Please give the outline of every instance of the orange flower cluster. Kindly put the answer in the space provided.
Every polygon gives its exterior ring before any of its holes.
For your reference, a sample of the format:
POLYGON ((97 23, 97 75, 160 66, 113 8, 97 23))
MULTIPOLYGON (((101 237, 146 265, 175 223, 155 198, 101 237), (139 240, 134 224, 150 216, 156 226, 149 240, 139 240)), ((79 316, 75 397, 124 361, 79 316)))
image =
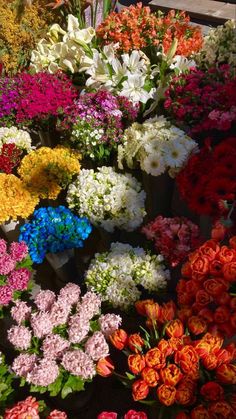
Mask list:
POLYGON ((182 321, 188 320, 188 326, 191 332, 201 324, 203 333, 207 327, 208 331, 220 332, 223 336, 232 337, 236 332, 236 296, 232 295, 232 288, 236 282, 236 235, 229 240, 229 246, 222 245, 216 240, 212 239, 207 241, 195 251, 189 255, 187 262, 183 265, 182 270, 183 278, 179 280, 176 288, 178 301, 180 308, 178 315, 182 321))
MULTIPOLYGON (((204 334, 200 340, 193 334, 185 334, 184 325, 180 319, 176 318, 176 307, 172 301, 161 306, 152 300, 146 300, 135 303, 138 313, 147 317, 147 325, 153 324, 151 329, 143 334, 137 333, 128 335, 125 330, 117 329, 110 338, 113 346, 127 354, 129 371, 126 375, 132 384, 132 394, 135 401, 142 400, 148 397, 158 401, 166 408, 173 407, 177 410, 187 409, 189 416, 183 411, 177 418, 193 418, 198 419, 207 417, 198 415, 198 411, 203 407, 209 415, 213 412, 227 407, 229 415, 224 417, 229 418, 236 417, 235 403, 231 403, 231 397, 234 392, 236 383, 236 346, 232 343, 223 348, 223 339, 219 336, 214 336, 209 333, 204 334), (168 318, 167 323, 164 319, 163 313, 168 318)), ((209 417, 222 417, 213 415, 209 417)))
POLYGON ((139 3, 135 6, 131 5, 130 7, 122 9, 119 13, 113 12, 97 27, 97 35, 101 43, 109 44, 113 42, 118 43, 120 52, 128 52, 134 49, 138 50, 150 46, 155 46, 159 45, 163 48, 165 53, 168 51, 174 39, 178 39, 178 44, 176 54, 188 56, 195 52, 199 51, 202 46, 203 39, 200 27, 194 27, 189 24, 189 18, 184 12, 178 13, 174 11, 170 11, 166 16, 162 15, 158 17, 156 14, 152 13, 149 7, 142 7, 142 3, 139 3))

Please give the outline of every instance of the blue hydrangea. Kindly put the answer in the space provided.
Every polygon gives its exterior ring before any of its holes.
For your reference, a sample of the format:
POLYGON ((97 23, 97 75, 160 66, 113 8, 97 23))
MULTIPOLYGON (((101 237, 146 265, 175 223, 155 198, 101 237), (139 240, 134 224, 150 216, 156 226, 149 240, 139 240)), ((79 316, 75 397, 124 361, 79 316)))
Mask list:
POLYGON ((69 209, 63 206, 55 207, 43 207, 35 210, 31 221, 23 225, 20 229, 21 233, 19 237, 19 241, 23 241, 27 244, 31 258, 36 263, 42 263, 47 253, 54 253, 61 252, 67 249, 83 247, 83 243, 88 237, 92 231, 92 227, 88 219, 84 217, 80 218, 72 213, 69 209))

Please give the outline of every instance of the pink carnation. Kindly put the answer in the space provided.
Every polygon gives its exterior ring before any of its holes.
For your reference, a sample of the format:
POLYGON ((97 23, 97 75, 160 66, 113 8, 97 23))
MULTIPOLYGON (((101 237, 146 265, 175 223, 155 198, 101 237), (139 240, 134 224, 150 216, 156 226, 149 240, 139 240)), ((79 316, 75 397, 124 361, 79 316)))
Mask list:
POLYGON ((4 416, 4 419, 28 419, 26 418, 35 419, 40 419, 39 412, 39 404, 36 400, 36 399, 30 396, 23 401, 18 402, 17 404, 10 409, 6 409, 4 416))
POLYGON ((39 361, 39 364, 34 367, 32 371, 27 374, 26 380, 30 383, 37 386, 42 386, 46 387, 54 382, 57 378, 59 374, 59 370, 58 366, 54 360, 44 358, 39 361))
POLYGON ((18 356, 18 357, 14 359, 14 361, 12 365, 12 369, 16 375, 22 377, 26 377, 29 372, 31 372, 35 365, 37 361, 37 356, 34 354, 30 354, 26 353, 26 354, 23 353, 18 356))
POLYGON ((67 414, 64 412, 57 410, 53 410, 50 414, 46 419, 68 419, 67 414))
POLYGON ((4 239, 0 239, 0 257, 2 257, 7 251, 7 245, 5 240, 4 239))
POLYGON ((77 350, 73 350, 66 352, 63 356, 62 363, 61 363, 64 368, 72 374, 76 376, 78 376, 85 380, 87 379, 91 379, 96 375, 96 371, 95 366, 91 358, 81 350, 79 349, 75 349, 77 350))
POLYGON ((148 418, 145 412, 141 411, 130 410, 125 414, 124 419, 148 419, 148 418))
POLYGON ((0 286, 0 305, 7 305, 12 301, 13 297, 13 291, 11 287, 7 285, 2 285, 4 286, 0 286))
POLYGON ((31 347, 31 342, 32 334, 29 328, 24 326, 13 326, 12 328, 8 330, 8 339, 16 349, 25 350, 31 347))
POLYGON ((44 311, 49 311, 51 308, 56 299, 55 293, 53 291, 47 290, 41 290, 36 296, 34 300, 35 303, 38 309, 44 311))
POLYGON ((85 352, 95 361, 97 361, 102 358, 106 358, 109 354, 109 347, 102 332, 97 331, 88 339, 85 345, 85 352))
POLYGON ((77 308, 78 313, 82 315, 88 319, 89 320, 100 313, 101 304, 101 300, 99 296, 92 292, 88 292, 82 297, 82 301, 81 305, 78 305, 77 308))
POLYGON ((29 280, 30 280, 31 272, 26 268, 19 268, 19 269, 12 271, 8 278, 8 285, 12 287, 15 290, 20 290, 22 291, 27 289, 29 280))
POLYGON ((98 320, 102 332, 105 336, 107 338, 117 330, 120 326, 122 322, 122 318, 118 315, 111 313, 107 313, 109 314, 101 315, 98 320))
POLYGON ((0 257, 0 275, 6 275, 10 273, 15 267, 15 262, 10 255, 6 254, 5 254, 0 257))
POLYGON ((78 302, 80 297, 81 291, 79 286, 73 283, 68 283, 66 286, 61 289, 59 295, 62 299, 66 301, 67 303, 72 305, 77 303, 78 302))
POLYGON ((117 419, 118 416, 116 412, 111 412, 103 411, 105 412, 101 412, 97 417, 97 419, 117 419))
POLYGON ((11 315, 14 320, 19 324, 24 321, 28 319, 29 319, 31 312, 31 307, 29 307, 26 303, 26 302, 19 300, 18 299, 15 303, 15 307, 14 305, 11 310, 11 315))
POLYGON ((70 344, 67 340, 64 339, 60 336, 56 334, 47 335, 43 342, 42 347, 43 352, 45 358, 55 359, 57 358, 61 358, 64 353, 69 348, 70 344))
POLYGON ((28 248, 25 242, 12 242, 10 246, 10 254, 13 259, 17 262, 21 262, 28 254, 28 248))
POLYGON ((90 325, 88 320, 78 314, 76 314, 70 318, 69 325, 68 333, 70 342, 75 343, 80 343, 87 335, 90 329, 90 325))
POLYGON ((71 306, 65 301, 60 300, 60 301, 55 302, 52 306, 50 314, 51 324, 52 322, 53 327, 56 326, 64 324, 66 324, 68 319, 71 308, 71 306))
POLYGON ((53 325, 51 321, 50 314, 46 312, 40 312, 36 313, 33 313, 31 317, 31 326, 33 330, 34 336, 39 337, 37 338, 42 338, 47 335, 51 333, 53 328, 53 325))

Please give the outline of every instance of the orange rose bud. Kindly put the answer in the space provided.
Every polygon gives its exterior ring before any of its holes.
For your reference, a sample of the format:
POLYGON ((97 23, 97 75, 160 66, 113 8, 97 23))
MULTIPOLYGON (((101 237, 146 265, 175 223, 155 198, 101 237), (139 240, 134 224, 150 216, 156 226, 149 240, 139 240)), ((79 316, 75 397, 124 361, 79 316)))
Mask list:
POLYGON ((149 387, 145 381, 141 379, 136 381, 135 381, 132 386, 132 394, 133 398, 135 401, 142 400, 146 398, 149 392, 149 387))
POLYGON ((212 419, 212 415, 211 417, 207 409, 202 405, 198 405, 198 406, 194 408, 191 412, 190 417, 192 419, 212 419))
POLYGON ((197 316, 193 316, 188 319, 188 327, 189 331, 195 335, 197 335, 201 334, 205 332, 207 328, 207 324, 204 319, 201 319, 201 318, 197 316))
POLYGON ((164 384, 171 386, 176 386, 181 379, 182 379, 183 375, 178 367, 174 364, 170 364, 165 368, 160 370, 160 376, 164 384))
POLYGON ((156 387, 158 383, 159 379, 159 375, 155 369, 149 367, 145 367, 142 371, 141 375, 142 375, 143 380, 147 383, 149 387, 156 387))
POLYGON ((227 230, 225 226, 218 221, 217 221, 213 227, 212 232, 211 230, 211 235, 212 239, 219 241, 223 240, 225 236, 227 230))
POLYGON ((236 280, 236 261, 232 261, 232 262, 227 263, 223 266, 222 273, 223 271, 224 278, 230 282, 235 282, 236 280))
POLYGON ((146 353, 145 358, 147 366, 152 368, 159 369, 163 368, 165 365, 165 358, 164 356, 158 348, 152 348, 146 353))
POLYGON ((109 357, 105 357, 107 358, 103 358, 98 361, 96 366, 96 370, 99 375, 103 377, 107 377, 111 375, 112 374, 115 367, 112 361, 109 357))
POLYGON ((191 373, 198 368, 198 365, 199 357, 196 351, 192 346, 188 345, 186 345, 180 350, 175 353, 175 363, 177 363, 180 367, 183 372, 189 374, 191 373))
POLYGON ((234 236, 230 238, 229 243, 231 247, 232 248, 236 250, 236 236, 234 236))
POLYGON ((216 323, 224 323, 230 320, 230 310, 225 306, 219 306, 221 307, 217 307, 214 314, 214 319, 216 323))
POLYGON ((183 385, 182 386, 180 382, 180 386, 177 387, 176 395, 175 400, 178 404, 185 406, 192 404, 195 400, 194 391, 192 387, 191 386, 183 385))
POLYGON ((235 413, 230 405, 230 404, 225 401, 218 401, 214 403, 212 403, 209 407, 210 418, 224 418, 231 419, 235 418, 235 413))
POLYGON ((145 358, 144 356, 139 354, 134 354, 136 355, 129 355, 128 360, 128 365, 131 372, 136 375, 137 374, 138 374, 142 371, 145 366, 145 358))
POLYGON ((137 312, 141 315, 146 316, 146 307, 145 309, 146 304, 151 303, 151 304, 155 302, 154 301, 153 299, 145 299, 147 300, 143 300, 135 302, 135 307, 137 312))
POLYGON ((189 317, 191 317, 192 313, 192 308, 188 307, 184 307, 186 308, 182 308, 178 310, 177 315, 180 320, 184 323, 186 322, 189 317))
POLYGON ((223 265, 220 261, 215 259, 216 260, 212 260, 210 264, 210 274, 213 275, 220 276, 222 273, 222 269, 223 265))
POLYGON ((221 279, 222 278, 212 278, 212 279, 205 280, 203 285, 206 292, 212 296, 217 297, 215 296, 220 296, 223 292, 227 291, 228 287, 229 287, 227 282, 226 281, 221 279))
POLYGON ((137 333, 129 335, 128 340, 128 345, 131 351, 135 352, 136 353, 142 352, 142 347, 144 346, 144 342, 139 333, 137 333))
POLYGON ((222 246, 219 253, 218 252, 217 259, 219 259, 223 264, 233 261, 234 258, 235 260, 235 251, 232 249, 230 249, 226 246, 222 246))
POLYGON ((217 368, 216 373, 217 380, 221 383, 226 384, 231 384, 235 385, 236 383, 236 365, 232 364, 222 364, 217 368))
POLYGON ((196 294, 196 303, 197 303, 203 307, 210 304, 212 300, 212 296, 211 296, 204 290, 199 290, 196 294))
POLYGON ((214 313, 208 308, 206 307, 201 310, 200 310, 198 314, 199 314, 199 316, 203 318, 207 323, 212 323, 214 320, 214 313))
POLYGON ((224 390, 218 383, 211 381, 209 381, 201 387, 200 392, 200 393, 204 398, 205 400, 210 401, 217 401, 223 398, 224 394, 224 390))
POLYGON ((175 387, 163 384, 157 388, 157 395, 161 403, 165 405, 166 406, 171 406, 175 401, 176 390, 175 387))
POLYGON ((181 338, 184 334, 184 328, 183 324, 180 319, 177 319, 170 321, 170 323, 166 326, 165 331, 166 335, 169 337, 181 338))
POLYGON ((192 270, 192 277, 193 279, 202 280, 207 273, 208 273, 210 264, 210 259, 206 256, 200 256, 200 255, 192 262, 191 266, 192 270))
POLYGON ((160 307, 158 303, 148 303, 145 305, 146 313, 147 317, 152 320, 158 320, 159 318, 160 311, 160 307))
POLYGON ((111 335, 110 336, 110 340, 114 347, 120 350, 123 350, 126 345, 127 345, 128 341, 128 336, 126 332, 122 329, 118 329, 111 335))

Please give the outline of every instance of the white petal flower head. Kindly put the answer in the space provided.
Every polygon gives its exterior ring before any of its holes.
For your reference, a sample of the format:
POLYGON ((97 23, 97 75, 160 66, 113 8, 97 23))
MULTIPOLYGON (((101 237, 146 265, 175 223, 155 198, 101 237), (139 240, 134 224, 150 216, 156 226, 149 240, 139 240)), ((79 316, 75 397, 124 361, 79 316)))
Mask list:
POLYGON ((196 62, 193 60, 188 60, 185 56, 179 55, 177 55, 173 58, 172 63, 170 66, 171 69, 177 69, 179 73, 185 72, 186 71, 190 69, 188 68, 195 67, 196 67, 196 62))
POLYGON ((126 53, 121 56, 123 60, 124 63, 127 67, 131 73, 136 73, 140 71, 141 73, 145 71, 146 69, 146 65, 144 60, 141 56, 140 51, 134 50, 130 55, 126 53))
POLYGON ((70 32, 74 31, 81 28, 79 28, 79 23, 78 18, 77 18, 71 14, 68 15, 68 20, 67 31, 70 32))
POLYGON ((127 80, 123 82, 122 90, 121 91, 121 95, 122 95, 128 98, 133 102, 135 103, 139 102, 146 103, 150 97, 150 94, 143 88, 145 83, 145 77, 140 76, 140 74, 134 75, 130 74, 132 75, 129 75, 127 80))
POLYGON ((164 159, 167 165, 171 168, 177 168, 177 167, 181 168, 186 159, 186 153, 185 149, 182 144, 179 143, 178 140, 173 140, 175 141, 170 141, 166 143, 163 147, 163 151, 164 159))
POLYGON ((156 154, 151 154, 146 157, 141 163, 141 169, 145 171, 147 173, 153 176, 158 176, 165 172, 166 167, 163 161, 163 158, 160 153, 154 153, 156 154))

